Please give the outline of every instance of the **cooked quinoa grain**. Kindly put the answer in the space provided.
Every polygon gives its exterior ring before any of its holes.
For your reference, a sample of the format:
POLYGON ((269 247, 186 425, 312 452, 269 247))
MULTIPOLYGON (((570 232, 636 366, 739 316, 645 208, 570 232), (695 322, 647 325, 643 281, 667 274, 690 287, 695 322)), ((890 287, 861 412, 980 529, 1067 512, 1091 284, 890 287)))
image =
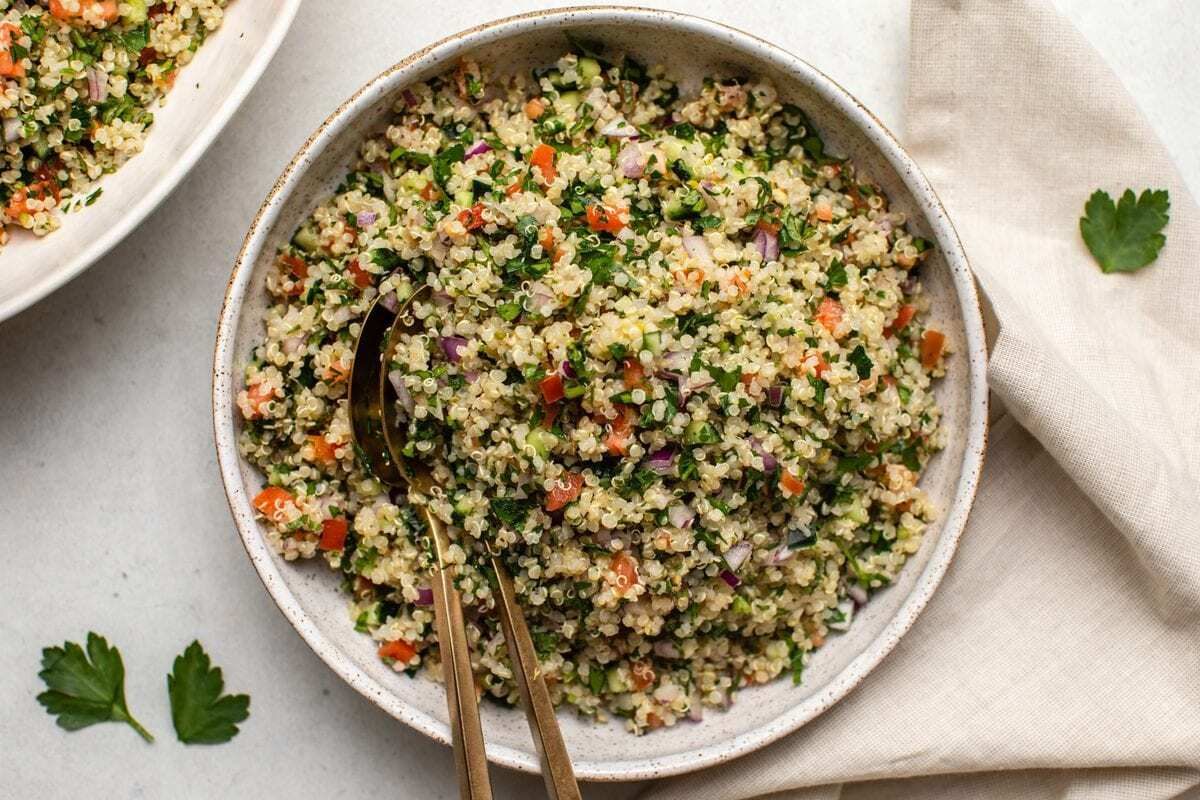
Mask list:
POLYGON ((864 174, 829 154, 804 115, 765 82, 707 81, 697 97, 684 97, 662 71, 568 55, 533 79, 488 80, 475 63, 405 93, 386 132, 363 143, 355 169, 279 253, 266 285, 275 300, 237 401, 244 418, 241 451, 262 469, 269 484, 255 500, 274 548, 287 559, 323 555, 353 593, 352 619, 395 668, 440 675, 428 580, 430 553, 412 504, 426 502, 451 526, 477 677, 488 696, 511 704, 517 698, 484 565, 485 544, 500 550, 516 583, 554 700, 599 718, 616 713, 637 733, 729 705, 737 688, 787 675, 798 683, 811 650, 850 624, 856 608, 891 580, 918 546, 934 510, 916 483, 941 441, 932 381, 943 372, 944 336, 926 326, 917 270, 929 250, 864 174), (403 338, 388 368, 411 457, 429 461, 444 491, 434 498, 392 495, 355 460, 345 387, 361 318, 381 294, 402 302, 424 284, 433 294, 412 306, 423 330, 403 338))
POLYGON ((7 241, 10 227, 24 228, 42 236, 60 227, 60 212, 91 205, 101 194, 96 182, 141 151, 154 116, 149 109, 171 89, 180 68, 189 62, 208 34, 220 26, 227 0, 169 0, 148 5, 147 0, 0 0, 0 247, 7 241))

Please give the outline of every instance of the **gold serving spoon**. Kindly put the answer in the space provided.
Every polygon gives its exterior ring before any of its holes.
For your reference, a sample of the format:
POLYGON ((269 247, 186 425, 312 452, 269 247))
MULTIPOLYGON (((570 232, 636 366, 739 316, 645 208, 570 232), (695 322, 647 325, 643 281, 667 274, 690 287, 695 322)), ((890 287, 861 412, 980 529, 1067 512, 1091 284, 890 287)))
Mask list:
MULTIPOLYGON (((491 800, 492 796, 473 674, 460 597, 453 583, 453 563, 446 559, 449 545, 443 524, 426 505, 419 507, 432 543, 435 561, 431 584, 437 634, 440 647, 449 712, 452 744, 460 795, 463 800, 491 800)), ((383 417, 381 385, 386 379, 382 354, 394 321, 409 310, 407 304, 397 312, 381 297, 374 302, 363 321, 355 351, 348 392, 352 435, 357 453, 378 480, 391 487, 406 487, 411 482, 400 463, 390 452, 383 435, 383 417)), ((424 493, 432 484, 419 478, 411 484, 424 493)))
MULTIPOLYGON (((377 300, 364 321, 354 363, 357 368, 360 354, 373 365, 361 375, 359 391, 355 391, 356 370, 352 372, 350 389, 352 425, 361 452, 372 465, 379 463, 377 477, 392 486, 407 484, 425 497, 433 497, 436 484, 427 465, 404 457, 403 429, 399 424, 397 396, 387 376, 387 366, 402 335, 420 330, 411 306, 419 299, 427 299, 432 291, 426 286, 417 291, 394 313, 377 300), (384 338, 379 329, 387 327, 385 347, 378 347, 384 338), (372 394, 367 380, 379 388, 372 394)), ((490 565, 495 575, 497 607, 515 677, 541 763, 544 782, 550 800, 578 800, 581 796, 523 613, 517 601, 512 579, 497 554, 489 547, 490 565)), ((448 544, 443 523, 422 503, 421 511, 433 540, 440 574, 453 598, 445 605, 454 614, 444 623, 457 628, 463 642, 461 650, 465 671, 455 668, 456 686, 474 688, 463 628, 461 604, 443 557, 448 544)), ((459 719, 474 724, 473 731, 460 730, 455 746, 463 797, 490 797, 490 788, 487 795, 470 795, 464 780, 473 776, 465 767, 480 760, 486 789, 486 765, 477 708, 472 701, 469 715, 462 714, 463 699, 451 700, 451 724, 463 728, 455 720, 457 706, 459 719)), ((444 641, 442 624, 438 625, 439 642, 444 641)), ((450 689, 450 666, 446 666, 448 693, 450 689)), ((435 615, 440 604, 435 588, 435 615)))

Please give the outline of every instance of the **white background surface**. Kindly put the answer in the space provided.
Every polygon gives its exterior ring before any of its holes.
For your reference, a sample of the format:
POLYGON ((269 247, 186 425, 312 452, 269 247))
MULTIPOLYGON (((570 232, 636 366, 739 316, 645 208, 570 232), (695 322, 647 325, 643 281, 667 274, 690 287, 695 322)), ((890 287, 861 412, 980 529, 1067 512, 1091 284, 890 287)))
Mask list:
MULTIPOLYGON (((195 171, 142 227, 83 276, 0 329, 0 609, 0 798, 410 797, 425 800, 457 797, 448 751, 392 720, 339 681, 302 643, 262 589, 237 539, 221 489, 214 457, 209 407, 211 347, 226 280, 244 231, 275 178, 312 129, 362 82, 426 43, 488 19, 561 2, 437 3, 391 0, 309 1, 262 81, 195 171), (148 747, 128 728, 106 724, 68 735, 35 702, 41 646, 83 639, 89 629, 105 634, 124 653, 130 709, 159 739, 148 747), (232 744, 186 748, 174 740, 164 682, 171 660, 195 637, 224 669, 229 690, 252 694, 251 717, 232 744)), ((725 21, 781 45, 825 71, 876 112, 903 140, 908 45, 907 2, 643 2, 725 21)), ((1200 117, 1200 61, 1192 38, 1200 26, 1200 3, 1163 0, 1133 4, 1056 0, 1122 78, 1179 164, 1194 193, 1200 190, 1200 156, 1193 126, 1200 117)), ((540 779, 493 769, 497 798, 540 796, 540 779)), ((633 786, 587 786, 587 797, 630 797, 633 786)))

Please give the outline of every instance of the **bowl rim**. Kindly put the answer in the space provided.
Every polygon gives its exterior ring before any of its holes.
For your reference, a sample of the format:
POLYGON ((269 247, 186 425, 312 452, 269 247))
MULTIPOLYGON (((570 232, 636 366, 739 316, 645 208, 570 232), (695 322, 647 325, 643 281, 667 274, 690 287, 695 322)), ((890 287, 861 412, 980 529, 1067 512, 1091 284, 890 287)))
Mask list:
MULTIPOLYGON (((252 221, 231 272, 219 319, 213 361, 213 422, 219 469, 229 507, 242 542, 258 576, 284 616, 321 660, 350 686, 392 716, 441 743, 449 744, 449 728, 437 719, 413 708, 352 663, 305 615, 260 532, 239 473, 240 459, 236 442, 233 348, 251 272, 293 186, 333 139, 367 107, 411 78, 428 61, 451 57, 484 41, 520 35, 531 22, 588 21, 626 22, 647 21, 722 40, 724 46, 750 52, 776 66, 822 98, 869 137, 923 209, 951 276, 966 333, 961 352, 969 359, 966 440, 961 469, 936 547, 907 597, 877 637, 819 691, 759 729, 666 757, 575 761, 575 771, 580 780, 627 781, 659 778, 692 772, 746 755, 802 727, 848 694, 898 644, 937 589, 954 554, 975 497, 987 444, 988 393, 986 379, 987 354, 981 309, 974 279, 957 232, 928 180, 886 126, 849 92, 816 68, 777 45, 729 25, 687 13, 634 6, 590 5, 547 9, 504 17, 452 34, 418 50, 372 78, 338 106, 305 141, 274 184, 252 221)), ((486 753, 493 763, 525 772, 541 771, 536 754, 489 742, 486 753)))
POLYGON ((188 174, 229 122, 259 80, 285 38, 301 5, 301 0, 282 0, 283 7, 272 23, 272 29, 229 94, 224 98, 208 121, 192 139, 188 146, 153 183, 149 191, 145 193, 102 234, 76 253, 66 264, 41 276, 18 292, 0 299, 0 322, 16 315, 52 293, 79 275, 103 257, 138 227, 167 197, 188 174))

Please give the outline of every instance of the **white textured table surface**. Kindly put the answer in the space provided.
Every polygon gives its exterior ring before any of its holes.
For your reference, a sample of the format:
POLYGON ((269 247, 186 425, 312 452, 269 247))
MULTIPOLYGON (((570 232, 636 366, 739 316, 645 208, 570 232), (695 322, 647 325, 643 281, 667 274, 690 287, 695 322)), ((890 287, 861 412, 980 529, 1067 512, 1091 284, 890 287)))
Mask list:
MULTIPOLYGON (((215 465, 209 409, 211 345, 228 271, 254 211, 284 165, 313 128, 362 82, 419 47, 481 21, 562 2, 501 2, 432 6, 410 0, 309 1, 267 73, 223 135, 163 206, 109 256, 64 289, 0 327, 0 543, 5 553, 0 593, 0 796, 7 798, 409 797, 456 798, 449 752, 383 714, 338 680, 309 650, 276 610, 248 563, 229 517, 215 465), (108 636, 124 653, 131 710, 160 737, 149 747, 127 729, 107 724, 70 735, 59 730, 36 702, 40 647, 83 638, 90 628, 108 636), (225 670, 229 689, 252 694, 252 715, 232 745, 186 748, 173 740, 164 677, 174 656, 197 637, 225 670)), ((858 96, 902 137, 908 42, 906 2, 653 2, 640 2, 715 18, 772 40, 813 63, 858 96)), ((1121 76, 1175 157, 1194 193, 1200 190, 1200 158, 1192 125, 1200 116, 1200 64, 1191 35, 1200 28, 1200 4, 1155 0, 1136 4, 1056 0, 1121 76)), ((496 769, 497 797, 540 796, 540 780, 496 769)), ((589 786, 587 797, 631 797, 636 786, 589 786)))

